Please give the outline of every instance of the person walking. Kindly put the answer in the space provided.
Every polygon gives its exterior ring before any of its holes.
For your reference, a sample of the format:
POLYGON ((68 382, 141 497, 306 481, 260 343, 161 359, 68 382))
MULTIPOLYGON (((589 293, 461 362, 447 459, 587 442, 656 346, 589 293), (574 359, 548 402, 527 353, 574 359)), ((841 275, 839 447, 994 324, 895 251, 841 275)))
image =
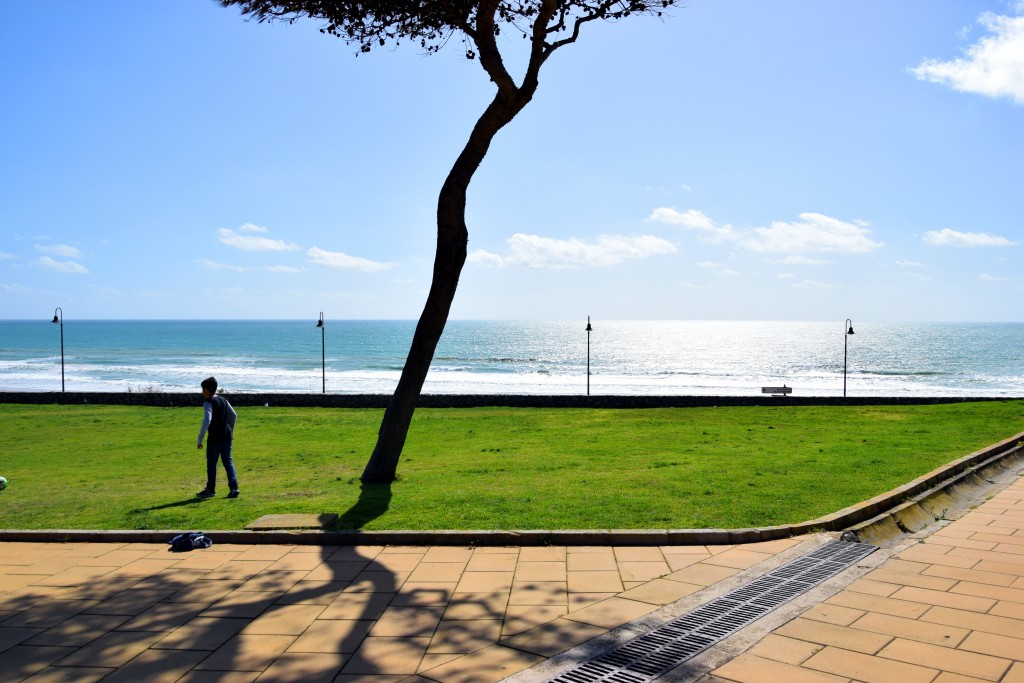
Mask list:
POLYGON ((212 375, 201 382, 204 413, 202 424, 198 436, 197 448, 202 450, 204 437, 207 437, 206 453, 207 465, 207 483, 205 488, 196 494, 198 498, 209 498, 215 496, 218 459, 222 462, 226 473, 229 489, 228 498, 236 498, 239 494, 237 478, 232 456, 233 435, 237 414, 226 398, 217 395, 218 382, 212 375))

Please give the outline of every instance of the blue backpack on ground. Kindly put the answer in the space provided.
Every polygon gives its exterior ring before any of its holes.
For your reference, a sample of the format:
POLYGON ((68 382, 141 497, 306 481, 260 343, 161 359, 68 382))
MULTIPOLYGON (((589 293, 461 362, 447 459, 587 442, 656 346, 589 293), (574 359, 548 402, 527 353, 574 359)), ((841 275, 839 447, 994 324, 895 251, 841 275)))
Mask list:
POLYGON ((190 551, 197 548, 207 548, 213 545, 213 541, 202 532, 191 532, 177 535, 168 542, 170 546, 170 550, 176 552, 190 551))

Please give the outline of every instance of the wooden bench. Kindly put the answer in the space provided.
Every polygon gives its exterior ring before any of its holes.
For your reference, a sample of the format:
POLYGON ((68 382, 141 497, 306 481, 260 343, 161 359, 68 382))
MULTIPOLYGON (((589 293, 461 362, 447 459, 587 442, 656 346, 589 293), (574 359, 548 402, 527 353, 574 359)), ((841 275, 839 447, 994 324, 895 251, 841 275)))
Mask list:
POLYGON ((784 385, 780 387, 762 387, 761 390, 763 394, 771 394, 775 396, 782 396, 790 394, 793 392, 793 389, 784 385))

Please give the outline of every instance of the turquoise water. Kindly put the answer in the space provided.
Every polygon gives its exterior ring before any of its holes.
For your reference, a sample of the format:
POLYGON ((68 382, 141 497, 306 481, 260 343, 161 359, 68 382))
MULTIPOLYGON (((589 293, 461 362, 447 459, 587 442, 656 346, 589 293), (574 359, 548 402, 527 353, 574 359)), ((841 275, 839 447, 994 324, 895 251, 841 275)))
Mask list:
MULTIPOLYGON (((589 340, 591 393, 625 395, 759 395, 761 386, 787 384, 797 396, 839 396, 843 391, 845 351, 847 394, 852 396, 1024 396, 1024 323, 942 324, 854 323, 855 335, 846 335, 843 323, 676 321, 594 321, 589 340)), ((227 391, 320 392, 325 377, 328 393, 391 393, 396 385, 416 323, 412 321, 328 321, 323 333, 310 321, 64 321, 64 381, 68 391, 192 391, 205 376, 215 375, 227 391)), ((502 394, 581 394, 586 392, 588 349, 586 322, 449 321, 423 391, 430 393, 502 394)), ((60 328, 43 321, 0 321, 0 391, 59 391, 61 387, 60 328)))

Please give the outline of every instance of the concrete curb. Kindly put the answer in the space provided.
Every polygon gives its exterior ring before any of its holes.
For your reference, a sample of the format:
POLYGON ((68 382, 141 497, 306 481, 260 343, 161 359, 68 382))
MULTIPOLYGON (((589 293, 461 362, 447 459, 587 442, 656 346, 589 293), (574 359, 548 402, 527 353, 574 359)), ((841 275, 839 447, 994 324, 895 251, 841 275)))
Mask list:
MULTIPOLYGON (((956 500, 961 500, 988 484, 987 473, 997 470, 1006 470, 1024 461, 1024 436, 1023 432, 954 461, 891 491, 823 517, 796 524, 744 529, 584 530, 429 530, 362 531, 276 530, 268 531, 204 530, 217 544, 243 544, 461 546, 616 546, 729 545, 769 541, 817 532, 850 530, 862 540, 872 542, 915 531, 941 518, 956 500)), ((176 534, 194 530, 0 530, 0 542, 77 542, 166 543, 176 534)))

